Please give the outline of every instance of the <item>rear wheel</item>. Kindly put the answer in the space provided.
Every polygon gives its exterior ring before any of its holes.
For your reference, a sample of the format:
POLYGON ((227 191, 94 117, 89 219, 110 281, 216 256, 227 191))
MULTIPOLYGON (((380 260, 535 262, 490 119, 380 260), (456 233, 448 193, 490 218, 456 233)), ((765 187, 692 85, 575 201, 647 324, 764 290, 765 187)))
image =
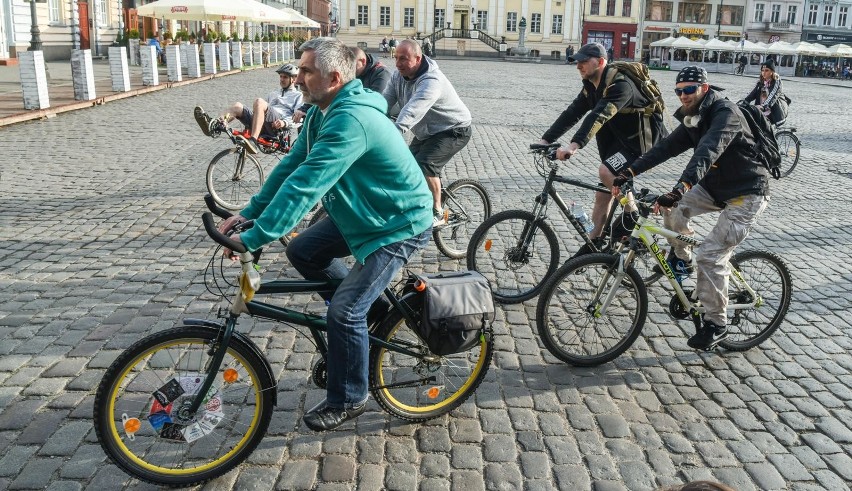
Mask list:
POLYGON ((786 177, 790 175, 798 163, 800 158, 800 151, 801 143, 797 136, 790 130, 780 130, 775 134, 782 160, 780 165, 781 177, 786 177))
POLYGON ((547 281, 539 298, 536 315, 536 322, 540 337, 545 346, 554 356, 567 363, 578 366, 595 366, 615 359, 630 347, 639 335, 646 319, 648 304, 646 287, 638 273, 631 267, 627 268, 609 307, 605 313, 601 313, 602 302, 615 283, 615 276, 610 272, 618 263, 620 256, 601 253, 595 253, 578 257, 567 262, 547 281))
POLYGON ((459 406, 473 394, 484 378, 489 368, 493 354, 493 336, 481 336, 479 344, 465 352, 444 356, 433 355, 423 340, 407 325, 405 320, 397 310, 393 310, 377 329, 375 334, 378 338, 417 354, 400 353, 378 345, 371 346, 370 363, 370 390, 377 402, 387 411, 401 418, 412 421, 424 421, 447 413, 459 406))
POLYGON ((792 279, 788 269, 780 257, 771 252, 751 250, 736 254, 731 261, 732 272, 729 278, 729 305, 738 304, 754 304, 753 307, 732 310, 728 308, 728 338, 718 344, 727 350, 743 351, 760 344, 772 335, 784 319, 789 308, 792 294, 792 279), (746 284, 753 290, 754 295, 745 288, 746 284))
POLYGON ((449 185, 442 193, 442 206, 447 212, 447 225, 433 232, 433 237, 439 251, 448 257, 455 259, 465 258, 470 237, 479 225, 491 215, 491 205, 489 196, 486 189, 479 182, 472 180, 458 180, 449 185))
POLYGON ((206 177, 207 188, 214 200, 219 206, 231 210, 239 210, 247 206, 250 198, 260 190, 264 181, 264 175, 263 170, 259 162, 240 147, 236 147, 224 150, 215 156, 208 166, 206 177))
POLYGON ((125 472, 141 480, 166 486, 189 486, 199 484, 222 475, 241 463, 254 449, 263 437, 272 415, 275 386, 256 351, 237 338, 232 339, 205 402, 195 414, 185 413, 199 389, 219 335, 218 330, 197 326, 183 326, 153 334, 136 343, 121 354, 106 371, 98 387, 94 403, 94 425, 99 442, 110 459, 125 472))
POLYGON ((475 231, 468 247, 467 262, 468 269, 477 271, 489 280, 495 300, 502 303, 519 303, 534 297, 540 292, 546 279, 558 269, 560 252, 558 238, 548 224, 542 220, 536 220, 533 214, 522 210, 511 210, 496 214, 487 220, 475 231))

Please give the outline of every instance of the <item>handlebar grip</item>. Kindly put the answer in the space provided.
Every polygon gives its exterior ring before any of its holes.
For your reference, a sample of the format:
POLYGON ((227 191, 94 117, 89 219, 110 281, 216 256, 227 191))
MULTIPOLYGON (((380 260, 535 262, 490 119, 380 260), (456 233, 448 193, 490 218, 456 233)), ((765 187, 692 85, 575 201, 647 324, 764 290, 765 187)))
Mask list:
POLYGON ((542 150, 554 148, 559 148, 560 144, 555 142, 554 143, 546 144, 533 143, 529 145, 530 150, 542 150))
POLYGON ((218 206, 210 194, 205 194, 204 199, 205 203, 210 211, 217 216, 223 219, 227 219, 234 215, 230 212, 218 206))
POLYGON ((211 238, 217 243, 231 250, 239 253, 243 253, 247 252, 247 248, 242 244, 229 238, 217 229, 214 223, 212 214, 208 212, 202 213, 202 220, 206 231, 211 238))

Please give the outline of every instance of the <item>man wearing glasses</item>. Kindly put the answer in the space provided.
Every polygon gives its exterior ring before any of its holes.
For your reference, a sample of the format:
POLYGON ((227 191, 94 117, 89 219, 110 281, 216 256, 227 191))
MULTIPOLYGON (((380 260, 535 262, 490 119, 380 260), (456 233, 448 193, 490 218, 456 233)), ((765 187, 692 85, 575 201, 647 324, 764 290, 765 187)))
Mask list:
POLYGON ((715 225, 696 251, 691 251, 681 243, 673 243, 667 259, 676 275, 689 275, 693 270, 693 259, 697 267, 696 293, 705 310, 702 328, 686 342, 693 349, 711 350, 727 336, 728 271, 727 264, 736 246, 744 240, 769 202, 769 172, 758 159, 754 149, 755 143, 747 122, 734 102, 729 101, 720 94, 721 89, 708 84, 706 70, 691 65, 681 70, 677 76, 675 92, 682 105, 674 114, 682 124, 618 175, 613 182, 613 193, 618 195, 618 188, 639 174, 692 148, 694 152, 673 190, 658 197, 657 206, 664 208, 664 223, 667 228, 686 236, 695 235, 690 223, 692 217, 711 212, 721 212, 715 225))

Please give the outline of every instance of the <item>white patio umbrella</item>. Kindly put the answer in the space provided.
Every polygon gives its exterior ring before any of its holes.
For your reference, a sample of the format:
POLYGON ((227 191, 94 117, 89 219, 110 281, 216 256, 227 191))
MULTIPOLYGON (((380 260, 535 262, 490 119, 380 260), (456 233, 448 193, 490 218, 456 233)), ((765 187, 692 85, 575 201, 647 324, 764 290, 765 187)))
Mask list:
POLYGON ((841 58, 852 58, 852 47, 845 44, 838 44, 830 47, 827 50, 830 56, 841 58))
POLYGON ((237 21, 266 22, 274 24, 289 22, 293 20, 292 16, 282 11, 253 0, 159 0, 142 6, 137 9, 137 15, 142 16, 178 20, 219 21, 237 21))
POLYGON ((673 36, 670 36, 663 39, 656 41, 653 42, 649 45, 652 47, 669 47, 677 38, 671 37, 673 36))
POLYGON ((311 28, 320 28, 320 24, 317 22, 301 14, 297 11, 291 8, 285 8, 280 10, 293 17, 288 23, 284 24, 279 24, 288 27, 311 28))

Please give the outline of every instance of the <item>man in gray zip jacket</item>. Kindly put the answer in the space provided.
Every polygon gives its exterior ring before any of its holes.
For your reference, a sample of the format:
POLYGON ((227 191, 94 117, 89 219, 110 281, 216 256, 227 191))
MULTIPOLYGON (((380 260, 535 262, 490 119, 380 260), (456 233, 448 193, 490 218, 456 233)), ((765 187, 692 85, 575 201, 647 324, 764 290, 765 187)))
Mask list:
POLYGON ((395 61, 397 69, 384 93, 390 111, 396 103, 400 109, 395 125, 404 135, 410 131, 414 137, 409 148, 423 171, 433 198, 434 215, 433 226, 437 228, 446 225, 441 202, 441 172, 446 163, 468 143, 471 137, 471 114, 435 61, 423 55, 420 45, 412 40, 402 40, 397 47, 395 61))

